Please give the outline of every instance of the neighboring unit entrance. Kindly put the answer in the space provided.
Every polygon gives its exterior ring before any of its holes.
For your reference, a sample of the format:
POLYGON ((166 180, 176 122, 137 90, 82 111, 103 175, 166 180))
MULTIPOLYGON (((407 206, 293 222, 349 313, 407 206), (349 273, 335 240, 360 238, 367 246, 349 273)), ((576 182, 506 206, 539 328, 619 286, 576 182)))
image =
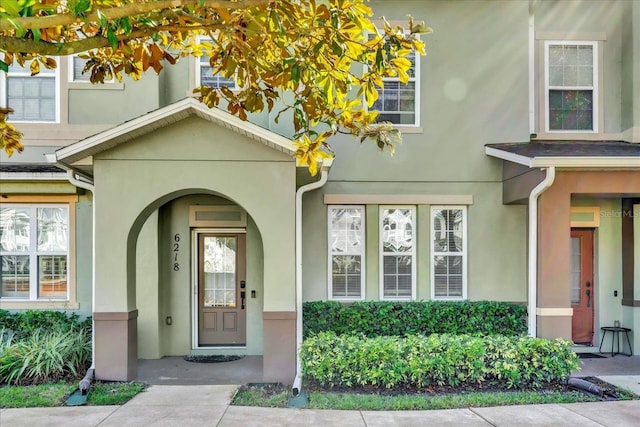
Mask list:
POLYGON ((239 346, 246 346, 246 234, 211 233, 197 233, 198 243, 197 249, 198 269, 198 346, 222 346, 226 345, 239 346))
POLYGON ((571 302, 573 310, 572 325, 572 339, 574 343, 590 345, 593 343, 594 327, 594 301, 595 291, 593 281, 593 241, 594 231, 591 229, 571 229, 571 302))

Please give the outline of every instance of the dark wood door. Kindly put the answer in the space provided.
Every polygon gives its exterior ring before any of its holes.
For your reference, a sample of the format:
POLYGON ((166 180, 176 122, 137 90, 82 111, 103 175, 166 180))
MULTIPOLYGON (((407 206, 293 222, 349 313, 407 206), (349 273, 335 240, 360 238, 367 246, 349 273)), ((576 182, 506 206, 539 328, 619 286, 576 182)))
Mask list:
POLYGON ((571 304, 573 309, 572 328, 572 339, 575 343, 591 345, 593 343, 594 329, 594 322, 595 290, 593 278, 594 265, 593 246, 594 231, 591 229, 571 229, 571 304))
POLYGON ((246 239, 244 234, 225 234, 207 233, 198 235, 198 328, 199 332, 198 339, 200 346, 215 345, 246 345, 246 335, 246 239))

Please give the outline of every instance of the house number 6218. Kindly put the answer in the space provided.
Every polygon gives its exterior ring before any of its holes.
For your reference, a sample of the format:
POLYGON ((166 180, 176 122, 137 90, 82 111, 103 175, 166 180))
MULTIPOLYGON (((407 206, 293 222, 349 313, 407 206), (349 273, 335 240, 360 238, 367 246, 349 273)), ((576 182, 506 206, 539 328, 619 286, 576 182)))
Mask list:
POLYGON ((180 266, 178 260, 178 255, 180 248, 179 241, 180 243, 180 235, 181 234, 177 233, 174 236, 173 240, 174 240, 173 246, 174 258, 173 271, 178 271, 180 270, 180 266))

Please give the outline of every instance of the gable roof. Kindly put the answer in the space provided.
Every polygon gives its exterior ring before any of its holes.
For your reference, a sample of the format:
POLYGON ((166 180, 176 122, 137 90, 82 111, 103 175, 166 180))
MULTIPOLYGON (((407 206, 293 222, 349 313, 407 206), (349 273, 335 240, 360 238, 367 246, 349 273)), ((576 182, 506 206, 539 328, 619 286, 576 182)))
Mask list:
POLYGON ((487 155, 527 166, 531 168, 538 167, 596 167, 601 168, 612 167, 616 168, 625 167, 640 168, 640 144, 620 141, 533 141, 526 143, 502 143, 485 145, 485 151, 487 155))
POLYGON ((56 160, 65 165, 70 165, 80 160, 100 153, 141 136, 175 123, 193 115, 224 127, 286 154, 294 156, 296 148, 291 140, 247 121, 243 121, 239 118, 217 108, 209 108, 204 104, 193 98, 187 98, 151 112, 79 141, 56 151, 56 160))

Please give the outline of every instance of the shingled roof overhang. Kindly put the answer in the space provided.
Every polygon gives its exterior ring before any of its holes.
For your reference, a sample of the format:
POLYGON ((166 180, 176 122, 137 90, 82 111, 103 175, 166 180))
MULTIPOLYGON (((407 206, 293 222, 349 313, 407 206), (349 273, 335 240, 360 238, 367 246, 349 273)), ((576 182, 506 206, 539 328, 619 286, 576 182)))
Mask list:
POLYGON ((151 112, 63 148, 56 151, 56 161, 67 166, 86 158, 100 153, 151 132, 171 125, 190 116, 196 116, 229 129, 274 149, 293 156, 296 148, 291 140, 259 126, 241 119, 217 108, 209 108, 193 98, 187 98, 151 112))
POLYGON ((536 141, 525 143, 501 143, 485 145, 485 153, 490 156, 526 166, 531 168, 542 167, 581 168, 640 168, 640 144, 620 141, 601 142, 591 141, 536 141))
POLYGON ((67 173, 62 169, 52 164, 32 163, 0 163, 0 180, 13 181, 33 181, 44 180, 48 181, 53 180, 67 180, 67 173))

